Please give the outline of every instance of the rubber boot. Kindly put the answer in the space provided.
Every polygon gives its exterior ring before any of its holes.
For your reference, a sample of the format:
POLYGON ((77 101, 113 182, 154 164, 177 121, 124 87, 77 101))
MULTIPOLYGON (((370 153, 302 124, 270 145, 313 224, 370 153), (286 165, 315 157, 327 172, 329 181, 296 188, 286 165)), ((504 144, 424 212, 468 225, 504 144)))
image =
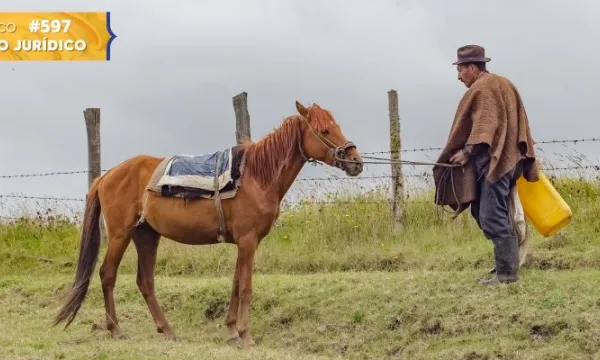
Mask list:
POLYGON ((519 252, 517 238, 515 237, 509 237, 505 238, 493 239, 494 249, 494 254, 496 266, 495 267, 496 271, 494 277, 488 280, 481 280, 482 284, 487 285, 494 285, 502 283, 512 283, 519 280, 519 252))

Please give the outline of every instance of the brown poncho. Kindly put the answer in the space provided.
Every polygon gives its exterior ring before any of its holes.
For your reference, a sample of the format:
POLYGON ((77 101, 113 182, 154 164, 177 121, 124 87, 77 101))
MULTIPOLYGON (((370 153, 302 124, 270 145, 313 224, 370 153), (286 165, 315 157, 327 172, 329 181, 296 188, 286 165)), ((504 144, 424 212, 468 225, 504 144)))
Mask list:
MULTIPOLYGON (((529 181, 538 181, 538 176, 534 165, 535 159, 534 146, 525 109, 517 89, 508 79, 495 74, 483 73, 468 90, 459 103, 446 145, 438 159, 437 163, 449 163, 450 156, 467 145, 484 143, 489 145, 490 165, 487 181, 494 182, 510 171, 524 155, 524 178, 529 181)), ((449 168, 435 165, 433 172, 436 188, 435 203, 442 206, 449 205, 457 214, 469 207, 471 201, 476 200, 476 180, 474 163, 470 161, 465 167, 449 168)))

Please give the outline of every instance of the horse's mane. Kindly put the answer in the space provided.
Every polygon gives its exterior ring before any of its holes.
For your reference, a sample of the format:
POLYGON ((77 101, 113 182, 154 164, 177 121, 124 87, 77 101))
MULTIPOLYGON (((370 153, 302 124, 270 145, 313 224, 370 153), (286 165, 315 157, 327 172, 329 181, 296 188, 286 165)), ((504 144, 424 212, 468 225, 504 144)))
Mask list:
MULTIPOLYGON (((301 134, 300 128, 304 119, 299 115, 291 115, 283 120, 280 126, 264 137, 257 142, 247 141, 241 144, 243 150, 246 158, 244 171, 249 173, 249 175, 255 178, 265 186, 275 180, 280 174, 285 164, 289 164, 294 153, 293 148, 298 146, 301 134)), ((330 112, 321 108, 314 103, 308 110, 308 119, 311 126, 315 131, 320 132, 325 130, 335 121, 330 112)))

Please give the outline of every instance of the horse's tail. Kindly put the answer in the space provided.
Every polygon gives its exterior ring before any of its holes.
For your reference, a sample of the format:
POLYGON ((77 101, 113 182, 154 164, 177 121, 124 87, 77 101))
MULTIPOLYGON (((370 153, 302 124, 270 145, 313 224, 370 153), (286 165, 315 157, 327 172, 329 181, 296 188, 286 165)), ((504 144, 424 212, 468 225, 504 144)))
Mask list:
POLYGON ((75 278, 72 287, 67 296, 67 300, 60 311, 55 320, 54 326, 63 321, 67 320, 65 328, 73 321, 85 298, 87 293, 91 277, 94 271, 99 251, 100 243, 100 226, 99 219, 101 212, 101 207, 98 195, 98 188, 100 183, 101 177, 97 177, 93 182, 89 190, 86 205, 83 221, 83 227, 81 235, 79 256, 75 278))

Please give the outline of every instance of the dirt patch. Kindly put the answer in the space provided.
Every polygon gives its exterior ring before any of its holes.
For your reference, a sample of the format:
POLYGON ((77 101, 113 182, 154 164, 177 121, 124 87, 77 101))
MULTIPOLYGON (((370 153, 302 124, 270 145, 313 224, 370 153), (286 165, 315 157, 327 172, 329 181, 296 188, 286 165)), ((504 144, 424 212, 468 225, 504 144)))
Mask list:
POLYGON ((466 360, 486 360, 490 359, 490 356, 485 354, 478 353, 478 352, 473 351, 468 353, 461 359, 466 360))
POLYGON ((564 270, 570 270, 574 268, 573 264, 572 264, 565 260, 560 258, 554 258, 552 257, 544 258, 533 255, 535 254, 530 254, 524 265, 528 268, 532 269, 547 270, 551 269, 564 270))
POLYGON ((547 341, 551 339, 555 336, 561 331, 570 327, 566 322, 560 321, 555 323, 549 324, 537 324, 533 325, 530 329, 530 334, 533 339, 547 341))
POLYGON ((281 316, 277 317, 275 321, 281 325, 288 327, 292 325, 294 320, 294 318, 289 314, 282 314, 281 316))

